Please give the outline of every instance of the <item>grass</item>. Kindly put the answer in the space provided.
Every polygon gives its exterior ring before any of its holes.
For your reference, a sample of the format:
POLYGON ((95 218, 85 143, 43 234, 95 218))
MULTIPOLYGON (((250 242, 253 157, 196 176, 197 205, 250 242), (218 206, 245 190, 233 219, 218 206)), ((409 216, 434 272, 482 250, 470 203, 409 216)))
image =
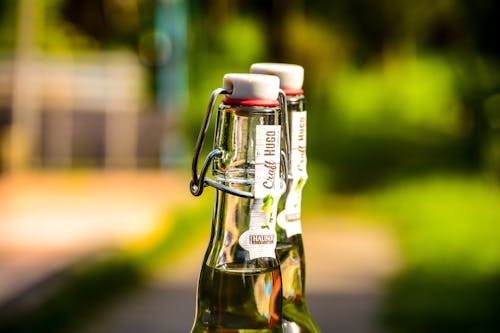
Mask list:
POLYGON ((441 175, 402 182, 370 196, 369 205, 371 210, 393 224, 398 233, 404 260, 404 269, 388 283, 388 292, 382 317, 387 327, 395 332, 500 332, 500 193, 497 186, 479 177, 441 175))
POLYGON ((380 223, 389 225, 395 232, 403 260, 401 270, 386 282, 386 294, 380 314, 381 325, 388 332, 500 332, 500 189, 498 184, 482 176, 444 173, 400 179, 383 187, 374 188, 368 191, 347 195, 321 196, 319 188, 321 181, 316 179, 321 175, 321 168, 318 173, 311 172, 310 182, 311 188, 306 187, 305 200, 308 214, 325 214, 325 208, 367 223, 380 223))
POLYGON ((375 195, 372 202, 377 212, 392 220, 399 231, 402 238, 403 251, 410 262, 417 264, 434 265, 440 267, 449 263, 456 267, 463 264, 468 270, 472 269, 480 273, 486 273, 494 267, 500 267, 500 209, 498 209, 500 201, 500 193, 497 186, 477 177, 470 177, 435 176, 427 178, 422 178, 400 183, 375 195), (460 258, 460 262, 455 262, 456 258, 460 258))

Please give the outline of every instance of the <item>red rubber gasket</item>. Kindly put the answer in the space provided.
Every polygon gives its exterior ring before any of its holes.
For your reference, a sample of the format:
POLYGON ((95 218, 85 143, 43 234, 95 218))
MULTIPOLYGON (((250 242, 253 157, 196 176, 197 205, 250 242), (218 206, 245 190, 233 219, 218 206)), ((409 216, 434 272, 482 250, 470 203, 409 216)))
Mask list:
POLYGON ((228 97, 224 97, 222 101, 225 104, 233 105, 254 106, 262 106, 271 107, 278 106, 280 103, 276 100, 254 99, 233 99, 228 97))

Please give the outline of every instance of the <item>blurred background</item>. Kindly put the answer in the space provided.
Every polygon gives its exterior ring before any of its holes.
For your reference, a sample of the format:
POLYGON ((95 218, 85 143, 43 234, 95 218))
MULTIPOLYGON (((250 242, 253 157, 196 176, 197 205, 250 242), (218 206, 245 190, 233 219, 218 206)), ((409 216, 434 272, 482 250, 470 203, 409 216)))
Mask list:
POLYGON ((493 0, 350 1, 140 0, 1 0, 0 5, 0 332, 187 332, 193 321, 197 276, 209 236, 213 191, 193 199, 188 192, 190 160, 211 91, 221 86, 225 72, 247 72, 253 62, 271 61, 295 63, 304 66, 308 116, 308 183, 304 192, 303 223, 308 269, 308 299, 311 310, 323 332, 500 332, 500 29, 500 3, 493 0))

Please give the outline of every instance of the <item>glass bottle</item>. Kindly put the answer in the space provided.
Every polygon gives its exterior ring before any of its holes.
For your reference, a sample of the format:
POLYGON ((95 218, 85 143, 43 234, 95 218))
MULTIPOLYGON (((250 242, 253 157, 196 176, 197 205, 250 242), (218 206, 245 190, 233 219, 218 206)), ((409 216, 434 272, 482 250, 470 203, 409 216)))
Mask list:
POLYGON ((285 333, 318 333, 320 330, 311 315, 306 302, 305 289, 305 273, 306 273, 301 221, 301 205, 302 191, 308 177, 306 166, 307 159, 306 154, 306 117, 305 100, 302 87, 304 74, 303 66, 289 64, 267 63, 257 63, 252 65, 250 71, 256 73, 276 75, 280 78, 280 85, 286 95, 289 124, 289 142, 290 149, 288 153, 290 169, 289 168, 287 189, 278 208, 277 233, 278 237, 277 246, 277 252, 282 274, 283 314, 283 329, 285 333))
POLYGON ((200 195, 207 184, 217 189, 212 220, 211 236, 199 276, 196 314, 191 333, 237 333, 282 333, 281 306, 282 293, 279 265, 276 255, 276 218, 278 201, 283 191, 281 185, 285 180, 281 147, 281 129, 285 105, 283 93, 281 106, 278 101, 279 91, 279 79, 275 76, 252 74, 225 74, 224 79, 224 88, 214 91, 198 141, 193 164, 193 178, 190 191, 195 195, 200 195), (215 129, 214 148, 208 155, 199 175, 197 166, 199 154, 210 120, 213 104, 218 94, 225 94, 218 111, 215 129), (210 165, 212 165, 212 179, 205 176, 210 165))

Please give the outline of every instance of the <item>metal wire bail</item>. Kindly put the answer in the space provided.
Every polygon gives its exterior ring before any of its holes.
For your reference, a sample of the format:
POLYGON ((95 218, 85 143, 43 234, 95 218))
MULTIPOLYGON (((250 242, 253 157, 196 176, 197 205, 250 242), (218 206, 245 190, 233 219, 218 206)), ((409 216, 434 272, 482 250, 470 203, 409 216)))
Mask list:
MULTIPOLYGON (((209 168, 214 159, 222 156, 223 151, 219 149, 215 149, 210 152, 204 162, 199 175, 198 172, 198 164, 201 151, 211 119, 215 102, 218 96, 222 94, 231 94, 232 91, 219 88, 213 91, 210 98, 207 110, 197 141, 192 163, 192 178, 190 184, 190 191, 195 196, 199 196, 203 193, 204 187, 208 185, 228 193, 241 197, 250 198, 254 198, 254 193, 237 190, 217 182, 214 180, 206 177, 209 168)), ((287 152, 289 148, 288 117, 287 113, 286 94, 280 88, 279 97, 282 115, 282 123, 285 131, 284 150, 281 151, 281 162, 285 184, 288 178, 289 160, 287 152)))
POLYGON ((190 191, 195 196, 201 195, 206 185, 205 177, 211 162, 215 157, 219 156, 223 153, 218 150, 214 150, 208 154, 207 158, 204 163, 200 173, 198 176, 198 163, 201 151, 211 119, 215 102, 217 98, 220 94, 228 94, 232 92, 221 88, 218 88, 213 91, 210 98, 206 114, 198 136, 192 163, 192 179, 190 183, 190 191))

